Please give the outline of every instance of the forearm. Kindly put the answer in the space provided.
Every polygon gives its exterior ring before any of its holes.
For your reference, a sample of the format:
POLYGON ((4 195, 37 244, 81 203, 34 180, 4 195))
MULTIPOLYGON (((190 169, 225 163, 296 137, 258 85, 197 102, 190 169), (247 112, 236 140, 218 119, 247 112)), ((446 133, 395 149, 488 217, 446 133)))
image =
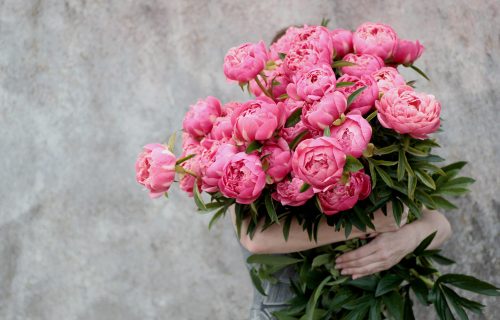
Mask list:
MULTIPOLYGON (((324 245, 359 237, 365 233, 355 228, 353 228, 348 238, 345 237, 345 231, 343 228, 337 231, 332 227, 327 225, 326 221, 322 220, 319 224, 317 242, 309 239, 307 231, 304 231, 295 219, 291 223, 288 240, 285 241, 282 230, 282 225, 274 224, 269 227, 264 231, 260 231, 262 227, 263 222, 259 223, 257 230, 251 240, 247 234, 248 220, 244 220, 242 224, 240 242, 246 249, 253 253, 264 253, 266 254, 287 253, 307 250, 324 245)), ((233 223, 236 227, 235 219, 236 220, 234 209, 231 206, 230 210, 233 223)))
POLYGON ((451 227, 448 221, 444 215, 437 211, 424 210, 421 218, 404 226, 401 231, 407 230, 414 241, 413 245, 415 248, 428 236, 435 231, 437 231, 433 240, 427 249, 435 249, 440 247, 452 234, 451 227))

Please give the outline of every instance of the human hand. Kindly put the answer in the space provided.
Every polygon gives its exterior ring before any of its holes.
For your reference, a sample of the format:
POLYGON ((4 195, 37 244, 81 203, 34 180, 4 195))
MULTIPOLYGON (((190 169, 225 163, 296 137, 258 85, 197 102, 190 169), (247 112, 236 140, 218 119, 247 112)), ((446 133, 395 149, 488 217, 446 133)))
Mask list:
POLYGON ((406 224, 408 215, 408 209, 405 205, 403 212, 400 225, 398 226, 394 218, 392 207, 391 203, 387 203, 387 215, 384 215, 381 209, 377 210, 374 214, 374 218, 372 221, 375 227, 375 232, 378 233, 389 232, 397 230, 406 224))
POLYGON ((409 224, 404 228, 398 229, 397 231, 378 234, 371 242, 359 248, 339 256, 336 260, 335 269, 341 269, 341 275, 352 275, 352 278, 355 279, 384 270, 386 270, 398 263, 408 254, 414 250, 418 245, 418 240, 409 224))

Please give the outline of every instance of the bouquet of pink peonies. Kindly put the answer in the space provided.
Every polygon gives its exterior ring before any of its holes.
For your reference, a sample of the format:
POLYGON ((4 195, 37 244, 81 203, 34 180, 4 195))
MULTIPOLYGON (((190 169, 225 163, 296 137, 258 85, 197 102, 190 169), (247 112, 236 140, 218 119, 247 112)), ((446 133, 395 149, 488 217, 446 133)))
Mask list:
MULTIPOLYGON (((222 103, 213 96, 201 99, 191 106, 183 121, 182 154, 178 159, 173 153, 175 134, 167 144, 147 144, 136 162, 136 180, 148 189, 153 199, 167 193, 177 173, 181 189, 193 197, 199 210, 214 213, 210 226, 234 204, 239 236, 243 220, 249 220, 247 232, 251 238, 261 224, 263 229, 273 224, 282 224, 284 238, 288 238, 290 225, 294 219, 308 232, 311 241, 316 240, 319 221, 326 221, 334 230, 345 229, 346 238, 354 226, 361 230, 374 229, 373 213, 390 205, 396 222, 401 221, 404 207, 409 208, 409 222, 419 218, 423 207, 431 209, 454 209, 454 205, 443 196, 463 195, 473 180, 458 175, 465 162, 439 166, 444 159, 430 152, 439 144, 428 136, 439 129, 441 105, 435 96, 414 90, 415 81, 406 81, 398 71, 398 66, 410 67, 427 79, 426 75, 413 64, 425 49, 419 42, 400 39, 391 27, 383 24, 364 23, 354 32, 342 29, 329 30, 323 23, 319 26, 291 27, 275 42, 267 48, 264 42, 243 44, 230 49, 224 60, 224 75, 255 97, 245 102, 222 103), (203 199, 202 191, 210 197, 210 202, 203 199)), ((426 250, 434 234, 424 240, 418 248, 390 270, 354 280, 340 274, 334 267, 335 257, 368 241, 357 239, 283 256, 253 255, 247 261, 252 264, 251 277, 257 290, 264 294, 261 281, 275 281, 273 274, 284 267, 295 267, 299 276, 292 286, 296 296, 286 308, 274 314, 279 319, 380 319, 387 317, 398 319, 413 319, 411 292, 425 305, 433 304, 440 319, 467 319, 466 309, 479 313, 482 305, 458 295, 451 286, 486 295, 499 295, 498 288, 472 277, 458 274, 440 275, 433 263, 449 264, 454 262, 440 255, 439 250, 426 250)))

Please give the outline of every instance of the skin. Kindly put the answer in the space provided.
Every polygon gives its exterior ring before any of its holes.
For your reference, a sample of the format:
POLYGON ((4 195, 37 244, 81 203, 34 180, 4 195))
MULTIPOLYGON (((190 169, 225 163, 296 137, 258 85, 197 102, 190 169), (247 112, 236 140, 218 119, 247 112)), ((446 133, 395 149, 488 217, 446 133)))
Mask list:
MULTIPOLYGON (((358 238, 375 237, 372 241, 357 249, 339 256, 336 260, 336 268, 341 270, 343 275, 351 275, 354 279, 388 269, 395 265, 405 256, 414 250, 423 239, 433 232, 437 230, 437 234, 428 248, 433 249, 439 247, 451 234, 450 224, 442 214, 436 211, 424 210, 422 218, 409 224, 405 224, 407 216, 405 212, 401 226, 398 226, 393 218, 392 211, 389 205, 387 217, 380 210, 375 213, 373 223, 377 231, 372 230, 362 231, 354 228, 346 240, 344 230, 335 231, 322 220, 318 229, 318 242, 310 241, 306 231, 294 220, 291 225, 288 241, 284 239, 281 225, 275 224, 263 231, 257 231, 251 240, 246 233, 249 220, 244 220, 242 225, 240 242, 249 252, 263 254, 281 254, 306 250, 332 243, 358 238)), ((234 227, 236 221, 234 209, 230 208, 231 215, 234 227)))

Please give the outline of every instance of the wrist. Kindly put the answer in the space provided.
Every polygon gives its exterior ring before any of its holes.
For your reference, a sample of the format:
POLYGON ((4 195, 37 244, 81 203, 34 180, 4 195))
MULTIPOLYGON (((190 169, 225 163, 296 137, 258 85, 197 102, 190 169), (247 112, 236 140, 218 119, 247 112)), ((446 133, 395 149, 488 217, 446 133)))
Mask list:
POLYGON ((400 231, 405 233, 407 237, 408 241, 404 241, 408 244, 407 251, 408 253, 413 252, 418 246, 425 237, 424 236, 420 230, 419 226, 420 222, 421 221, 416 221, 411 223, 407 224, 400 229, 400 231))

